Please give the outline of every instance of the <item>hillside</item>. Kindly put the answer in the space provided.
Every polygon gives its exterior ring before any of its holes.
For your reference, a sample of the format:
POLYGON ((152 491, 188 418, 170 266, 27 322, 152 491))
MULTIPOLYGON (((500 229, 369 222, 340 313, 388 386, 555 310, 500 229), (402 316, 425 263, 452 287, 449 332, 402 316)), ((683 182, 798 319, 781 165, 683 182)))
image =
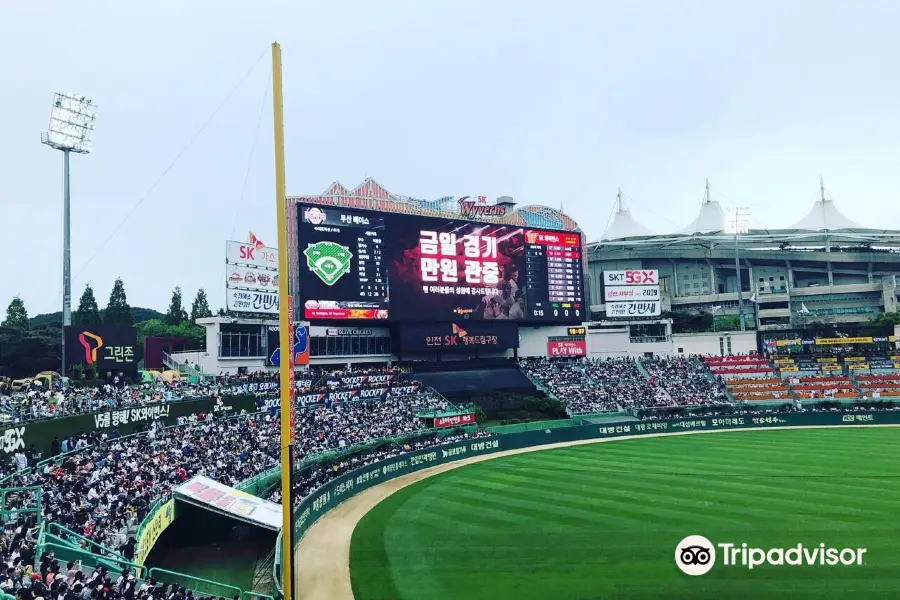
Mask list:
MULTIPOLYGON (((164 314, 153 309, 138 307, 131 307, 131 312, 135 324, 152 319, 160 319, 164 318, 164 314)), ((54 325, 61 323, 61 311, 37 315, 29 319, 29 323, 33 326, 54 325)), ((102 318, 104 310, 99 310, 102 318)))

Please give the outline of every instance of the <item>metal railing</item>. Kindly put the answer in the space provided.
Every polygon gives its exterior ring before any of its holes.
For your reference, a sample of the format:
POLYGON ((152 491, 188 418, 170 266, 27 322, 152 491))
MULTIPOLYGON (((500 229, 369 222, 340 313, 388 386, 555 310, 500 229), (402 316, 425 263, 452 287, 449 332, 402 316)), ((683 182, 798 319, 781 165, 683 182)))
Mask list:
POLYGON ((232 598, 236 596, 243 597, 245 592, 237 587, 194 576, 165 569, 154 567, 149 570, 149 576, 159 581, 164 581, 168 583, 175 583, 201 595, 211 595, 221 597, 232 598))

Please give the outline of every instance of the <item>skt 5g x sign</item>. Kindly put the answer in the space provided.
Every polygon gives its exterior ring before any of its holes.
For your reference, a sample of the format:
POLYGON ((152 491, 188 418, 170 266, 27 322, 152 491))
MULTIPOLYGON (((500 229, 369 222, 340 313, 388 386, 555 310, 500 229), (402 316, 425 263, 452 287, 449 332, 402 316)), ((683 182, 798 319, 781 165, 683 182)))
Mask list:
POLYGON ((135 376, 137 371, 136 342, 136 329, 132 327, 109 325, 94 325, 90 326, 74 325, 65 327, 66 353, 66 375, 69 375, 73 366, 79 363, 85 370, 92 366, 102 378, 109 372, 116 374, 122 373, 127 376, 135 376))

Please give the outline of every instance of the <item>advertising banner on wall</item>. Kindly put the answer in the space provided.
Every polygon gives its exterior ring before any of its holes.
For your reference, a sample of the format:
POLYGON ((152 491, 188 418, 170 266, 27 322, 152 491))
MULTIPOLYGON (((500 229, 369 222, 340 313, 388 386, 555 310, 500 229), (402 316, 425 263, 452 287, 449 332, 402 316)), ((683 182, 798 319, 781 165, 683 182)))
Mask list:
POLYGON ((226 289, 226 306, 229 311, 258 313, 265 314, 277 315, 279 311, 278 292, 264 292, 235 289, 229 289, 226 289))
MULTIPOLYGON (((294 328, 294 366, 309 364, 309 336, 308 327, 304 325, 296 325, 294 328)), ((267 355, 266 364, 269 366, 280 366, 280 349, 279 326, 269 326, 267 329, 267 355)))
POLYGON ((280 282, 277 271, 251 266, 247 266, 228 264, 226 266, 227 287, 231 289, 242 289, 258 291, 270 291, 276 293, 280 282))
POLYGON ((642 286, 606 286, 604 290, 605 300, 610 301, 640 300, 644 301, 649 300, 658 300, 660 297, 660 291, 659 286, 642 286))
POLYGON ((440 417, 434 417, 434 427, 437 428, 474 424, 476 421, 476 415, 473 413, 469 413, 465 414, 440 417))
POLYGON ((659 284, 659 274, 658 270, 636 270, 629 270, 604 271, 604 282, 605 286, 632 286, 636 285, 655 286, 659 284))
POLYGON ((405 351, 499 351, 519 347, 518 325, 510 322, 485 322, 463 321, 458 324, 446 322, 403 324, 399 327, 401 349, 405 351))
POLYGON ((548 341, 547 346, 547 355, 551 357, 557 356, 561 357, 570 356, 587 356, 587 348, 586 341, 582 340, 567 340, 565 341, 548 341))
POLYGON ((657 301, 650 301, 648 302, 610 302, 606 304, 606 313, 608 317, 652 317, 661 315, 661 302, 657 301))
POLYGON ((72 325, 65 328, 67 375, 73 366, 80 365, 86 369, 92 366, 102 378, 107 372, 122 373, 127 376, 137 376, 137 361, 135 354, 137 339, 137 330, 133 327, 110 325, 72 325))
POLYGON ((613 318, 631 318, 656 317, 661 315, 661 295, 658 270, 636 270, 627 270, 605 271, 603 275, 604 287, 604 298, 606 306, 606 316, 613 318))
POLYGON ((276 248, 263 247, 256 239, 256 243, 246 243, 231 241, 226 242, 226 306, 229 311, 266 314, 277 314, 279 310, 278 297, 279 276, 278 271, 278 257, 276 248))
POLYGON ((255 244, 245 243, 233 241, 226 242, 226 262, 229 264, 249 266, 261 268, 267 268, 277 270, 278 266, 278 258, 277 249, 269 247, 260 247, 255 244))

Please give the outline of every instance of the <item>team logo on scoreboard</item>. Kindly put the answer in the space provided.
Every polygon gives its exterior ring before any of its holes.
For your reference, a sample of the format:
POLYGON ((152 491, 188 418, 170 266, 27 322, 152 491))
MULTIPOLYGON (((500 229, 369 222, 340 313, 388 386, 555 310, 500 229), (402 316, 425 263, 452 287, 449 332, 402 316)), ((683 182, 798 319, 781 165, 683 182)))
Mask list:
POLYGON ((488 205, 486 196, 478 196, 476 201, 467 195, 458 199, 460 214, 467 218, 474 219, 486 217, 501 217, 506 215, 506 206, 488 205))
POLYGON ((319 277, 327 285, 332 286, 345 274, 350 270, 352 255, 349 248, 330 241, 322 241, 309 245, 304 252, 309 270, 319 277))
POLYGON ((314 225, 319 225, 327 220, 327 217, 324 211, 317 207, 310 207, 306 209, 305 214, 306 220, 310 223, 314 225))

